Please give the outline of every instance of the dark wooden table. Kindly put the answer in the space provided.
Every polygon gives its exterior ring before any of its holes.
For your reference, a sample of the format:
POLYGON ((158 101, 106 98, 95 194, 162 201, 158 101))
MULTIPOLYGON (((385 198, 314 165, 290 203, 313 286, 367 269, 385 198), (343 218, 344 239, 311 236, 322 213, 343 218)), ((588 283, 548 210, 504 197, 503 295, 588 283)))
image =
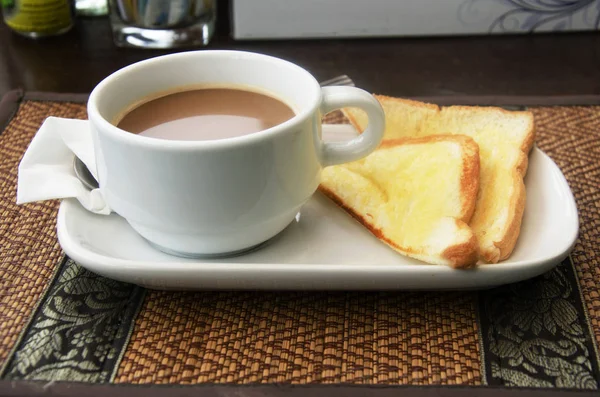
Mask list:
MULTIPOLYGON (((600 32, 491 37, 424 38, 278 41, 234 41, 229 36, 226 15, 221 15, 218 33, 208 49, 240 49, 270 54, 290 60, 308 69, 320 80, 343 74, 349 74, 359 86, 373 92, 401 96, 506 95, 532 96, 600 94, 600 32)), ((165 51, 116 48, 113 44, 107 19, 81 19, 71 32, 63 36, 36 41, 16 36, 5 25, 0 25, 0 96, 10 89, 21 88, 31 91, 73 92, 80 93, 90 92, 99 81, 112 72, 133 62, 166 53, 165 51)))

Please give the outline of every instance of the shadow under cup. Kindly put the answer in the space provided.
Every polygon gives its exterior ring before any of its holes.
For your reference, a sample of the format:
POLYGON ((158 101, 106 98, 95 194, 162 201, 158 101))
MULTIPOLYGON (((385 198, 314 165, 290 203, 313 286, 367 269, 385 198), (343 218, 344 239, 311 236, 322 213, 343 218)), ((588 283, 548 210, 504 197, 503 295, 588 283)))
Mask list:
POLYGON ((317 81, 305 70, 289 62, 263 55, 233 51, 196 51, 163 56, 134 64, 118 71, 104 80, 93 90, 88 103, 88 113, 92 130, 100 189, 109 207, 127 220, 138 233, 163 251, 180 256, 197 257, 232 255, 256 247, 280 232, 293 220, 300 208, 317 189, 322 165, 322 149, 320 119, 321 90, 317 81), (280 99, 293 109, 297 116, 281 124, 260 132, 233 138, 205 141, 178 141, 151 138, 125 132, 110 123, 125 109, 145 98, 182 87, 232 87, 265 93, 280 99))

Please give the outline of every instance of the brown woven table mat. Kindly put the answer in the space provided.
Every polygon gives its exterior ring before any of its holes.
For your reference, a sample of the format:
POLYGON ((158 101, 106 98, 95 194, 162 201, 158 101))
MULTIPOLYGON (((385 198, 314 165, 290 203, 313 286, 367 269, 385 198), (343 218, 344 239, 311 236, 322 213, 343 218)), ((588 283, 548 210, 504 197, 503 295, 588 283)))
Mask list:
POLYGON ((577 389, 597 389, 600 375, 596 345, 600 340, 599 256, 600 228, 600 106, 533 106, 538 132, 538 146, 558 163, 574 192, 580 213, 580 237, 570 258, 553 271, 529 281, 482 292, 175 292, 153 291, 96 276, 64 257, 55 236, 55 220, 58 203, 54 201, 17 206, 15 202, 17 167, 25 149, 44 119, 49 116, 86 118, 85 105, 52 97, 23 99, 21 94, 12 94, 0 108, 0 116, 8 119, 0 138, 0 317, 0 351, 1 377, 6 380, 69 381, 122 384, 263 384, 455 385, 549 387, 577 389))

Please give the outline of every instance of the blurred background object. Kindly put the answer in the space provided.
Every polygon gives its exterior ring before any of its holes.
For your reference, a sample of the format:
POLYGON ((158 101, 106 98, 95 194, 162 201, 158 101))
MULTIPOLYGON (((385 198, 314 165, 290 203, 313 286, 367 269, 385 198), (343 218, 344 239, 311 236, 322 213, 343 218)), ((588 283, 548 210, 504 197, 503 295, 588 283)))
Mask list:
POLYGON ((110 19, 115 45, 122 47, 169 48, 207 45, 214 33, 216 14, 216 0, 109 0, 110 19))
MULTIPOLYGON (((598 31, 574 32, 546 32, 538 34, 516 34, 438 35, 426 37, 388 37, 384 39, 373 37, 305 39, 277 39, 254 40, 232 38, 234 6, 241 1, 217 0, 215 31, 207 46, 157 49, 119 48, 115 46, 109 17, 77 17, 73 28, 66 34, 39 40, 29 40, 14 32, 5 23, 0 23, 0 95, 15 88, 33 91, 89 93, 99 81, 118 69, 141 60, 187 49, 233 49, 264 53, 289 60, 307 69, 321 81, 346 73, 360 86, 381 94, 410 97, 452 96, 537 96, 600 95, 600 35, 598 31)), ((332 23, 342 19, 350 18, 359 0, 344 0, 345 6, 334 19, 325 5, 338 0, 322 0, 323 11, 332 23)), ((269 15, 259 13, 261 0, 248 0, 243 7, 256 9, 253 26, 258 27, 269 15)), ((292 8, 292 2, 311 8, 314 0, 278 0, 280 9, 292 8)), ((391 20, 402 20, 403 16, 390 13, 381 23, 387 23, 391 20)), ((416 5, 430 0, 395 0, 399 3, 416 5)), ((589 18, 597 15, 590 2, 587 7, 589 18)), ((303 14, 297 14, 298 24, 307 22, 303 14)), ((435 1, 440 6, 454 0, 435 1)), ((505 4, 505 0, 480 0, 505 4)), ((426 23, 434 26, 437 20, 433 18, 426 23)), ((380 0, 372 0, 374 9, 380 0)), ((599 6, 600 0, 595 0, 595 7, 599 6)))
POLYGON ((232 34, 235 39, 316 38, 415 36, 505 34, 596 30, 600 29, 600 0, 423 0, 371 0, 367 1, 345 0, 232 0, 232 34))
POLYGON ((108 7, 107 0, 75 0, 75 5, 76 15, 81 16, 89 17, 104 16, 108 14, 108 7))
POLYGON ((7 26, 21 35, 34 38, 47 36, 58 35, 65 33, 71 29, 73 25, 73 10, 70 0, 2 0, 1 2, 4 20, 7 26))

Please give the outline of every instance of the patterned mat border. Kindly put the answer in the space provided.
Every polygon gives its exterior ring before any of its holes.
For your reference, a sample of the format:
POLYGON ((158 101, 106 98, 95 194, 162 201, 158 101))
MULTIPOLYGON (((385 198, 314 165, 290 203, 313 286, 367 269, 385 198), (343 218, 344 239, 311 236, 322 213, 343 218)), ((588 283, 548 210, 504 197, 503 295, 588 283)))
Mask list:
POLYGON ((509 389, 493 387, 471 387, 449 386, 440 387, 430 386, 373 386, 351 385, 307 385, 303 386, 286 384, 258 385, 206 385, 184 386, 167 386, 163 385, 143 386, 116 384, 100 384, 92 385, 80 383, 70 383, 16 382, 0 381, 0 396, 14 397, 19 396, 42 396, 69 397, 92 396, 131 397, 169 397, 173 396, 184 397, 198 396, 207 397, 365 397, 395 397, 399 396, 424 397, 505 397, 509 395, 513 397, 577 397, 598 396, 598 392, 593 391, 513 388, 509 389))
MULTIPOLYGON (((516 96, 504 95, 500 96, 490 95, 481 95, 477 96, 467 95, 449 95, 447 96, 416 96, 407 98, 419 101, 436 103, 442 105, 460 105, 511 106, 563 106, 576 105, 580 106, 591 105, 600 105, 600 95, 570 95, 548 96, 516 96)), ((23 100, 64 102, 77 102, 82 103, 87 101, 89 94, 83 93, 63 93, 41 92, 25 92, 21 90, 12 90, 4 96, 7 97, 18 98, 18 101, 23 100)))
MULTIPOLYGON (((431 96, 407 97, 414 100, 435 103, 442 105, 471 105, 520 107, 527 106, 562 106, 577 105, 581 106, 592 105, 600 105, 600 95, 578 95, 544 96, 473 96, 464 95, 460 96, 431 96)), ((70 102, 83 103, 87 101, 89 94, 81 93, 26 92, 20 89, 6 92, 0 101, 0 134, 17 110, 20 102, 24 100, 41 101, 70 102)))

